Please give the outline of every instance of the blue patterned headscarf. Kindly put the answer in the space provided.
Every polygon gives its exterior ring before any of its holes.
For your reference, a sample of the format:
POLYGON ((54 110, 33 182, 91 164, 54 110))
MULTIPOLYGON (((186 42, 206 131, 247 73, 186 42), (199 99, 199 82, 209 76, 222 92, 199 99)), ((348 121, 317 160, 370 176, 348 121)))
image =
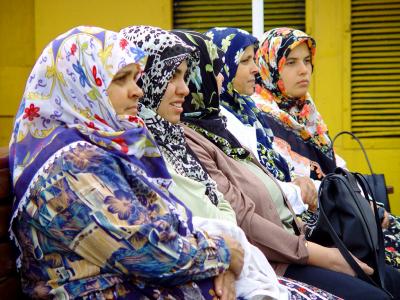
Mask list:
MULTIPOLYGON (((35 181, 49 162, 60 150, 82 141, 95 145, 119 157, 138 170, 138 176, 156 191, 165 190, 172 181, 156 144, 141 119, 135 116, 117 115, 107 94, 107 89, 115 74, 124 66, 134 63, 143 69, 148 55, 133 43, 114 32, 95 27, 86 27, 80 26, 73 29, 59 36, 46 47, 37 61, 28 79, 22 101, 17 114, 10 144, 10 162, 16 198, 13 209, 14 217, 24 204, 30 192, 31 183, 35 181)), ((165 196, 165 200, 171 203, 176 200, 165 196)))
POLYGON ((233 83, 240 61, 241 56, 247 47, 253 45, 257 47, 258 43, 257 39, 244 30, 233 28, 221 28, 217 27, 209 30, 206 35, 210 37, 216 45, 222 49, 225 53, 225 61, 226 65, 222 68, 222 73, 224 77, 223 88, 221 95, 221 105, 237 117, 243 124, 252 126, 256 128, 257 140, 257 148, 258 154, 261 164, 267 168, 277 179, 284 181, 291 181, 291 174, 287 162, 277 152, 272 149, 273 138, 273 134, 269 126, 264 112, 260 111, 250 96, 242 95, 237 92, 233 87, 233 83))

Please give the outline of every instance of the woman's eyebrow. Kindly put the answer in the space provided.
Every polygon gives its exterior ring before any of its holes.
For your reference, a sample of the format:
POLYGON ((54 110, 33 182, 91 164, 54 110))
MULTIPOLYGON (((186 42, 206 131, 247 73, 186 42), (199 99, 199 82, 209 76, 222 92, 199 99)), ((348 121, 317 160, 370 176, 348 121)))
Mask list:
POLYGON ((311 55, 309 55, 305 56, 304 58, 302 58, 298 56, 287 57, 287 60, 291 60, 289 59, 295 60, 302 59, 306 59, 311 57, 311 55))
POLYGON ((132 70, 124 70, 117 72, 117 74, 113 77, 122 77, 132 74, 132 70))
POLYGON ((253 56, 250 54, 246 54, 248 55, 244 55, 240 58, 243 60, 249 59, 253 56))
POLYGON ((184 73, 183 70, 179 68, 177 68, 175 72, 175 74, 179 75, 180 74, 186 73, 188 70, 184 70, 186 71, 184 73))

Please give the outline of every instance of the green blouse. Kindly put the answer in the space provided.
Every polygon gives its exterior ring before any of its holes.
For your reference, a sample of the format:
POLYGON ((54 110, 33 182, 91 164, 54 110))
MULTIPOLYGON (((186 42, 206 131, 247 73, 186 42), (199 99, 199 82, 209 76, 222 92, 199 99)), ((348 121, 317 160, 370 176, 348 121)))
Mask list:
POLYGON ((225 220, 229 221, 236 225, 236 216, 234 211, 229 202, 225 200, 223 194, 217 191, 219 201, 217 206, 213 205, 205 193, 207 188, 203 184, 192 179, 181 175, 176 172, 171 164, 166 161, 168 170, 172 177, 175 184, 173 184, 170 190, 179 199, 191 210, 194 216, 206 218, 225 220))
POLYGON ((293 216, 289 208, 285 205, 281 190, 275 181, 267 175, 265 173, 262 169, 252 162, 248 160, 237 160, 241 163, 256 176, 260 179, 267 189, 275 205, 278 212, 280 218, 286 230, 294 235, 294 230, 292 225, 293 223, 293 216))

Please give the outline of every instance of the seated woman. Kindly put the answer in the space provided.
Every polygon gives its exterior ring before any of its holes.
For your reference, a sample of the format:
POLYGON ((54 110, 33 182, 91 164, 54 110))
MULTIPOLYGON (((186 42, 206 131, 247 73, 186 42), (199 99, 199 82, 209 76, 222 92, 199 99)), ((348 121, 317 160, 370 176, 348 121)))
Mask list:
POLYGON ((301 214, 306 210, 315 211, 317 195, 316 189, 307 176, 294 176, 291 168, 283 157, 272 148, 273 134, 268 126, 265 114, 258 109, 249 95, 254 94, 255 79, 258 69, 254 62, 254 52, 258 45, 258 39, 243 30, 232 28, 222 28, 218 27, 209 30, 206 34, 212 39, 215 44, 224 50, 226 64, 222 71, 224 79, 221 97, 221 111, 227 118, 227 129, 239 140, 241 144, 254 153, 261 164, 271 172, 278 181, 284 191, 296 214, 301 214))
MULTIPOLYGON (((256 90, 257 92, 253 97, 261 109, 267 113, 268 122, 275 136, 274 145, 281 155, 294 166, 295 173, 304 176, 308 176, 318 183, 324 175, 334 170, 336 166, 344 166, 345 162, 334 153, 331 140, 329 136, 327 127, 317 109, 308 91, 313 68, 316 45, 315 41, 304 32, 289 28, 276 28, 265 33, 262 40, 261 45, 256 54, 256 61, 260 70, 261 80, 256 90)), ((384 231, 387 262, 400 269, 400 222, 398 218, 386 213, 382 225, 385 229, 384 231)))
MULTIPOLYGON (((219 102, 216 81, 217 74, 206 70, 213 70, 205 64, 200 66, 197 72, 189 74, 190 82, 189 87, 191 92, 185 98, 183 119, 192 128, 184 127, 187 143, 206 169, 209 174, 217 183, 217 187, 231 204, 236 213, 238 223, 253 244, 259 247, 274 267, 278 275, 284 275, 313 285, 346 299, 369 299, 388 298, 384 292, 358 279, 342 273, 354 274, 337 249, 323 247, 314 243, 306 242, 302 230, 302 226, 295 219, 292 211, 276 181, 264 167, 246 150, 239 143, 225 128, 223 120, 219 115, 219 102)), ((373 271, 360 261, 361 267, 369 273, 373 271)), ((191 41, 184 39, 187 44, 191 41)))
POLYGON ((188 70, 194 69, 198 63, 198 53, 194 48, 187 45, 177 36, 163 29, 147 26, 133 26, 123 30, 124 37, 139 45, 143 51, 149 53, 148 62, 139 83, 144 91, 144 95, 140 102, 140 115, 154 136, 167 163, 170 171, 176 184, 170 190, 187 205, 193 212, 193 225, 202 228, 206 228, 209 233, 226 233, 239 240, 245 251, 244 266, 241 275, 235 283, 235 278, 229 275, 229 271, 225 272, 224 282, 233 283, 228 292, 236 291, 237 296, 248 299, 259 298, 287 299, 287 290, 279 283, 273 270, 261 252, 248 242, 244 234, 236 224, 235 215, 230 205, 224 199, 221 193, 217 191, 215 182, 209 177, 195 157, 191 155, 187 148, 182 129, 179 125, 173 125, 179 121, 181 110, 181 106, 188 91, 185 79, 188 70), (192 56, 182 55, 187 52, 192 56))
POLYGON ((113 32, 94 27, 77 27, 59 36, 46 47, 31 72, 17 116, 10 144, 10 163, 16 199, 10 228, 12 236, 21 253, 18 258, 24 292, 32 298, 54 299, 214 299, 216 294, 213 289, 214 278, 228 269, 238 275, 241 270, 240 254, 234 240, 193 229, 190 210, 167 190, 171 180, 160 152, 141 119, 136 116, 138 99, 144 94, 136 84, 147 55, 140 48, 113 32))

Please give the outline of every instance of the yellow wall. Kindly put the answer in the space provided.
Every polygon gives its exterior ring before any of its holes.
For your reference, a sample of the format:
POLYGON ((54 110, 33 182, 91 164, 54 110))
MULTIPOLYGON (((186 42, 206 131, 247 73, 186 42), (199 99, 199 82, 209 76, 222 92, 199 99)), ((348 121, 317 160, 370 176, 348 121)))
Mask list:
MULTIPOLYGON (((316 66, 313 78, 312 94, 321 114, 328 125, 332 137, 341 130, 350 130, 350 41, 350 0, 306 0, 306 24, 307 32, 313 36, 317 42, 316 66)), ((387 184, 394 187, 394 193, 389 197, 392 210, 395 214, 400 214, 400 138, 388 143, 388 141, 365 141, 366 149, 375 173, 384 173, 387 184)), ((349 169, 359 171, 363 173, 369 173, 366 162, 356 143, 349 138, 342 137, 335 143, 337 152, 347 161, 349 169)))
POLYGON ((101 0, 71 0, 67 1, 57 0, 15 0, 11 1, 1 0, 0 5, 0 35, 2 39, 2 45, 0 49, 0 101, 1 105, 0 116, 0 147, 8 144, 12 126, 12 121, 22 96, 26 80, 36 59, 40 54, 42 50, 53 38, 75 26, 82 25, 90 25, 103 27, 112 30, 118 30, 124 26, 144 24, 158 26, 170 30, 172 26, 172 0, 153 0, 149 1, 133 0, 117 0, 113 1, 101 0))
MULTIPOLYGON (((168 29, 172 27, 172 0, 154 0, 150 1, 130 0, 109 1, 105 0, 71 0, 67 1, 55 0, 21 0, 5 1, 0 2, 0 33, 3 38, 3 42, 0 48, 0 97, 1 101, 0 120, 0 146, 8 144, 12 120, 22 95, 26 79, 35 60, 48 42, 59 34, 74 26, 83 24, 100 26, 114 30, 133 24, 146 24, 158 26, 168 29)), ((306 0, 306 16, 307 30, 317 41, 317 59, 311 92, 321 113, 328 124, 332 136, 342 130, 350 130, 350 0, 306 0)), ((396 140, 390 145, 384 143, 376 144, 367 143, 367 151, 376 173, 384 173, 388 184, 394 186, 395 193, 390 196, 392 209, 396 214, 400 214, 400 140, 396 140)), ((336 145, 337 152, 345 158, 350 169, 367 173, 367 166, 364 159, 354 143, 348 138, 341 138, 336 145)))
POLYGON ((24 89, 26 79, 32 67, 35 55, 34 50, 34 18, 33 14, 34 0, 16 0, 14 1, 1 1, 0 6, 0 35, 2 39, 0 50, 0 141, 0 146, 7 145, 10 135, 13 117, 15 113, 24 89))

